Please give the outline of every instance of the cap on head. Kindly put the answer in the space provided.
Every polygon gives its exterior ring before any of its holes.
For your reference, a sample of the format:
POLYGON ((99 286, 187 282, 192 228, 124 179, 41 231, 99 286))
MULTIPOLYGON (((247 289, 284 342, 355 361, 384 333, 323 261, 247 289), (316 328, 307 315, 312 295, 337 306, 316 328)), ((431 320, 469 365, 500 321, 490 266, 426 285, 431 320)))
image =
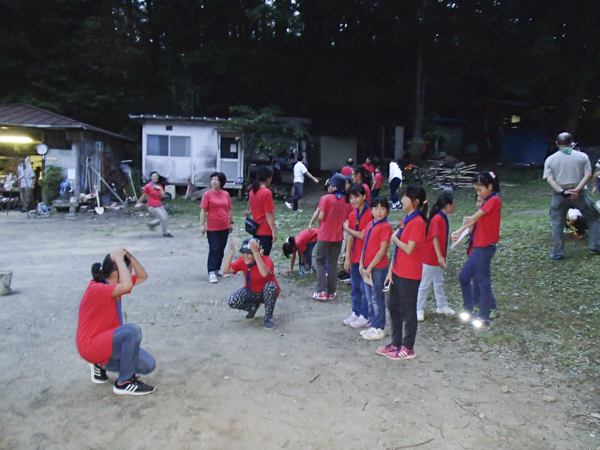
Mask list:
MULTIPOLYGON (((241 253, 245 253, 252 254, 252 251, 250 247, 250 240, 254 238, 250 238, 245 240, 244 240, 241 246, 240 251, 241 253)), ((264 253, 264 249, 263 249, 262 245, 258 239, 254 239, 259 243, 259 251, 261 255, 264 253)))
POLYGON ((562 132, 557 136, 556 141, 558 145, 567 146, 573 143, 573 138, 571 134, 567 132, 562 132))
POLYGON ((336 188, 336 191, 339 192, 344 193, 346 188, 346 181, 350 178, 337 173, 335 173, 329 180, 329 185, 336 188))

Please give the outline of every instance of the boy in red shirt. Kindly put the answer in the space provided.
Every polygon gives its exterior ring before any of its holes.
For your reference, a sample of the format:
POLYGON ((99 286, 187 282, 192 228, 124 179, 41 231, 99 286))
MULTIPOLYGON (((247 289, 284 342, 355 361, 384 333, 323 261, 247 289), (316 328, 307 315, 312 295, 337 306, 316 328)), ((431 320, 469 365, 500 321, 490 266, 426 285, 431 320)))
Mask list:
POLYGON ((372 198, 379 196, 380 191, 383 184, 384 179, 383 175, 379 166, 375 168, 375 172, 371 193, 372 198))
POLYGON ((308 226, 308 230, 312 229, 313 224, 317 217, 320 223, 317 241, 316 269, 317 273, 317 289, 312 298, 319 301, 330 301, 336 299, 337 269, 337 262, 342 246, 343 238, 343 225, 353 207, 348 203, 345 193, 347 178, 339 174, 335 174, 330 178, 329 192, 320 199, 319 205, 308 226), (326 264, 329 260, 329 266, 326 275, 326 264))
POLYGON ((236 238, 232 242, 230 251, 223 264, 223 273, 235 274, 241 271, 245 272, 246 281, 244 287, 234 292, 229 298, 228 303, 231 308, 247 311, 246 319, 253 320, 261 302, 265 305, 264 327, 268 330, 273 329, 275 325, 272 319, 275 304, 280 292, 280 288, 275 278, 273 261, 267 256, 263 256, 263 251, 261 243, 258 239, 251 238, 244 241, 240 249, 241 255, 236 261, 232 263, 236 247, 240 239, 236 238))

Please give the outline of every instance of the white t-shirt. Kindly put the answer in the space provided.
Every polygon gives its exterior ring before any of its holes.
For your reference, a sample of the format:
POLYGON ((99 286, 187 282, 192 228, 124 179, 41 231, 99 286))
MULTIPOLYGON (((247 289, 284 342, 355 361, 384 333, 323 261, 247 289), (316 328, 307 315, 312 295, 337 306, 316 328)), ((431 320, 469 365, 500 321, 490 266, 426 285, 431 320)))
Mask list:
POLYGON ((402 179, 402 172, 397 163, 394 162, 390 162, 389 167, 389 181, 394 180, 392 179, 397 178, 402 179))
POLYGON ((308 171, 306 167, 303 163, 302 161, 298 161, 294 166, 293 173, 294 173, 294 177, 293 182, 296 183, 304 183, 304 174, 308 171))
POLYGON ((570 208, 567 213, 567 217, 569 221, 573 220, 579 217, 582 217, 582 214, 578 209, 574 208, 570 208))

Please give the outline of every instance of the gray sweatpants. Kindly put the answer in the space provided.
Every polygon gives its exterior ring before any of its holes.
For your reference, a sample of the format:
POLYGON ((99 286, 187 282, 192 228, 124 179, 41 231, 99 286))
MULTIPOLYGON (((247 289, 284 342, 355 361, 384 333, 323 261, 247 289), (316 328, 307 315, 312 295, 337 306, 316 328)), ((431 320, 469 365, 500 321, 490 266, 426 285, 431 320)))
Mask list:
POLYGON ((567 212, 569 208, 577 208, 582 214, 588 225, 588 246, 590 250, 596 250, 600 249, 600 215, 596 209, 586 190, 582 190, 577 199, 571 199, 564 197, 559 193, 555 193, 552 198, 550 213, 552 225, 553 254, 557 256, 564 256, 565 252, 564 243, 564 229, 567 212))
POLYGON ((423 264, 422 277, 419 287, 417 305, 417 310, 425 310, 427 306, 427 298, 433 284, 433 288, 435 297, 437 304, 437 308, 441 309, 449 305, 444 290, 444 270, 439 266, 434 266, 423 264))
POLYGON ((152 228, 156 227, 160 224, 161 225, 163 234, 170 232, 167 227, 168 221, 168 214, 163 205, 158 207, 148 207, 148 211, 153 214, 157 218, 147 223, 147 225, 152 228))

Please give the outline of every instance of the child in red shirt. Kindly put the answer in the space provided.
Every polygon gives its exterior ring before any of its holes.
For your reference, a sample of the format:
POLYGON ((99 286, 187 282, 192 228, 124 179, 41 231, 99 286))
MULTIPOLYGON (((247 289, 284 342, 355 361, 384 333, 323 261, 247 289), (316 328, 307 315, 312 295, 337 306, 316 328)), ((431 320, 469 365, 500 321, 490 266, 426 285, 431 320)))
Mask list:
POLYGON ((345 193, 347 179, 340 174, 335 174, 331 177, 328 189, 330 193, 321 197, 318 207, 309 224, 308 230, 312 229, 313 224, 317 217, 320 223, 317 240, 316 270, 317 274, 317 289, 312 298, 319 301, 330 301, 336 299, 337 269, 337 261, 342 247, 343 237, 343 224, 351 210, 351 206, 348 202, 345 193), (326 267, 327 261, 329 262, 326 275, 326 267))
POLYGON ((312 262, 312 252, 317 243, 318 229, 305 229, 299 233, 296 237, 290 236, 288 237, 282 247, 284 255, 289 259, 291 255, 291 266, 287 273, 291 274, 295 263, 296 253, 298 253, 299 261, 299 274, 302 275, 313 273, 312 262))
POLYGON ((344 266, 344 271, 350 274, 351 286, 352 313, 348 318, 343 320, 342 323, 353 328, 361 328, 370 327, 371 324, 368 319, 369 315, 369 307, 364 290, 364 284, 359 269, 359 265, 362 254, 365 233, 364 230, 369 227, 373 219, 370 206, 366 201, 366 192, 363 185, 355 184, 350 187, 349 193, 350 203, 355 209, 348 215, 348 219, 343 226, 345 231, 348 235, 346 243, 346 248, 344 266))
POLYGON ((352 180, 354 184, 360 184, 364 185, 366 192, 366 202, 371 205, 371 197, 372 199, 371 190, 372 180, 371 173, 363 166, 358 165, 353 167, 352 180))
POLYGON ((236 247, 241 239, 237 238, 232 242, 230 251, 223 264, 223 273, 234 274, 243 270, 246 279, 244 287, 234 292, 229 298, 228 303, 231 308, 247 311, 246 319, 253 320, 261 302, 265 305, 264 327, 268 330, 273 329, 275 325, 272 319, 275 304, 280 292, 280 288, 275 278, 273 261, 267 256, 263 256, 263 251, 260 240, 254 238, 246 239, 240 249, 241 255, 236 261, 232 262, 236 247))
POLYGON ((156 219, 147 223, 150 230, 154 230, 156 226, 161 225, 164 237, 171 238, 173 237, 168 229, 168 214, 162 203, 162 198, 165 198, 166 196, 163 186, 159 183, 160 175, 154 171, 150 175, 150 182, 144 186, 143 193, 137 201, 135 207, 141 206, 142 202, 147 198, 147 205, 148 211, 152 213, 156 218, 156 219))
POLYGON ((375 169, 375 173, 373 183, 371 194, 373 198, 379 196, 380 191, 383 184, 384 179, 383 175, 379 166, 378 165, 375 169))
POLYGON ((140 347, 142 336, 141 328, 135 324, 124 324, 121 306, 121 296, 130 293, 133 287, 139 285, 147 279, 147 273, 138 261, 124 249, 120 248, 114 250, 104 258, 103 264, 95 263, 92 267, 93 280, 89 284, 80 303, 76 340, 79 353, 89 363, 92 383, 101 384, 108 382, 106 371, 118 372, 119 376, 113 387, 113 392, 118 395, 145 395, 153 392, 155 388, 140 381, 135 374, 148 374, 155 370, 156 363, 153 357, 140 347), (133 268, 135 275, 130 275, 133 268))
POLYGON ((444 270, 446 266, 446 257, 448 245, 449 227, 447 215, 454 213, 454 198, 448 191, 440 194, 429 215, 427 238, 425 246, 422 277, 419 288, 417 307, 417 317, 418 321, 423 321, 427 304, 427 298, 433 284, 437 307, 436 312, 439 314, 454 315, 455 311, 449 307, 447 299, 444 292, 444 270))
POLYGON ((498 194, 500 189, 498 176, 493 172, 481 172, 474 178, 474 187, 478 194, 484 200, 481 207, 474 215, 463 218, 463 225, 451 235, 455 241, 465 229, 473 226, 471 237, 472 247, 468 250, 471 252, 459 276, 463 300, 463 306, 464 310, 460 317, 469 326, 476 328, 489 328, 490 312, 494 298, 491 283, 491 261, 496 251, 496 245, 499 239, 502 202, 498 194), (481 292, 479 315, 476 318, 473 312, 474 303, 471 282, 473 277, 481 292))
POLYGON ((368 305, 369 313, 370 328, 360 333, 364 340, 382 340, 385 336, 385 300, 384 287, 389 264, 387 253, 392 232, 392 228, 387 219, 389 212, 389 203, 385 197, 374 197, 371 208, 373 220, 369 228, 365 230, 365 239, 359 267, 359 271, 364 281, 364 290, 368 305))
POLYGON ((260 241, 264 251, 264 255, 269 256, 273 244, 277 239, 277 234, 274 216, 275 209, 272 192, 268 188, 272 180, 273 174, 270 168, 265 166, 260 166, 257 170, 256 177, 249 195, 248 213, 251 213, 253 219, 260 224, 255 237, 260 241))
POLYGON ((388 305, 392 326, 392 342, 386 346, 377 348, 376 353, 387 357, 393 360, 406 360, 415 358, 414 346, 418 324, 416 313, 418 290, 422 274, 423 254, 423 249, 426 236, 426 216, 428 208, 426 200, 426 193, 422 186, 413 185, 406 188, 402 199, 402 207, 408 214, 401 222, 398 232, 393 234, 391 240, 397 247, 385 281, 386 286, 391 283, 388 305))

